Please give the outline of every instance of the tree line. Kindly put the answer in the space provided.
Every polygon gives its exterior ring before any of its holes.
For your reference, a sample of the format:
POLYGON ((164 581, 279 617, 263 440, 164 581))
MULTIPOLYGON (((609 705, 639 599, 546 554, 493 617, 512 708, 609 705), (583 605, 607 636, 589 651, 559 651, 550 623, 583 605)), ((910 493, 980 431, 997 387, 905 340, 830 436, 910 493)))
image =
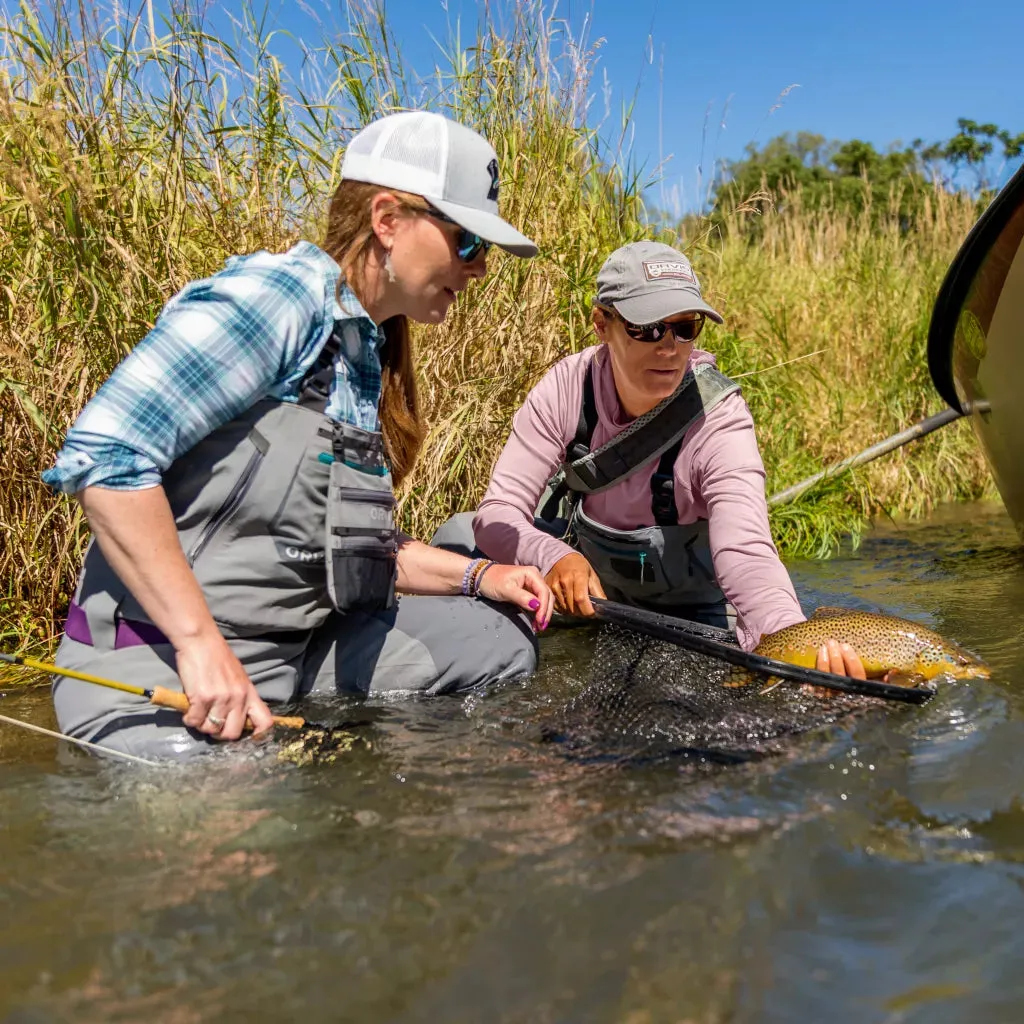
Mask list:
POLYGON ((930 144, 916 138, 908 147, 896 143, 883 152, 870 143, 857 139, 840 142, 812 132, 785 133, 770 140, 761 147, 748 143, 745 158, 727 162, 712 195, 711 216, 716 221, 765 190, 772 199, 755 199, 755 205, 785 205, 787 198, 798 194, 801 204, 814 210, 824 204, 858 213, 868 207, 887 212, 897 203, 900 220, 910 226, 928 195, 936 189, 966 192, 985 205, 1024 154, 1024 132, 1015 134, 995 124, 959 118, 957 132, 948 139, 930 144))

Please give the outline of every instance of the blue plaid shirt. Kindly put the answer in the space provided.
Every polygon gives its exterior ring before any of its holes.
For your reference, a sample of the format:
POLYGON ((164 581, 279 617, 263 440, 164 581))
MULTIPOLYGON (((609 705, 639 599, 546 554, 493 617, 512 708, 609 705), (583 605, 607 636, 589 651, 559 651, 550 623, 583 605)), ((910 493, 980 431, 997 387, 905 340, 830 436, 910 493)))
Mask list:
POLYGON ((345 283, 338 287, 341 270, 333 259, 313 244, 302 241, 285 254, 258 253, 229 259, 222 271, 187 286, 166 305, 153 329, 116 368, 72 426, 52 468, 41 476, 53 489, 73 494, 91 485, 131 491, 160 484, 163 472, 180 456, 217 428, 266 397, 295 402, 303 378, 339 320, 346 321, 326 413, 331 419, 370 430, 379 430, 378 410, 381 388, 379 349, 384 337, 345 283))

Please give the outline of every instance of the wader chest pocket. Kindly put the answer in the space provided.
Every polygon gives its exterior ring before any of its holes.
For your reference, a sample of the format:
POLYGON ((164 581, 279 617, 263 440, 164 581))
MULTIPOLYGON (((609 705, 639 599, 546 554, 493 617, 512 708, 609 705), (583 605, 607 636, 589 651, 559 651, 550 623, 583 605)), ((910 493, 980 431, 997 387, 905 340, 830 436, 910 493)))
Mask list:
POLYGON ((396 572, 396 547, 393 536, 389 539, 368 536, 344 535, 335 537, 336 544, 332 549, 332 564, 330 573, 332 602, 339 611, 371 611, 386 610, 394 604, 396 572))
POLYGON ((646 560, 645 553, 641 554, 631 558, 610 557, 609 562, 612 569, 622 577, 640 583, 657 583, 657 576, 651 564, 646 560))
POLYGON ((651 599, 660 597, 672 588, 661 554, 655 545, 633 540, 615 540, 599 534, 592 528, 577 521, 577 541, 579 549, 591 564, 600 579, 626 594, 637 599, 651 599))
POLYGON ((396 535, 394 519, 395 500, 390 488, 382 487, 390 479, 373 472, 364 472, 342 461, 331 464, 327 517, 328 585, 332 603, 340 612, 359 610, 365 611, 386 610, 394 604, 396 572, 396 535))
POLYGON ((270 533, 277 541, 316 555, 315 564, 322 566, 325 516, 331 465, 320 457, 327 454, 317 439, 307 445, 301 459, 297 463, 292 477, 269 526, 270 533))
POLYGON ((207 521, 187 553, 188 564, 193 566, 203 551, 239 508, 249 491, 266 454, 267 446, 262 437, 254 429, 248 437, 254 446, 233 486, 218 509, 207 521))

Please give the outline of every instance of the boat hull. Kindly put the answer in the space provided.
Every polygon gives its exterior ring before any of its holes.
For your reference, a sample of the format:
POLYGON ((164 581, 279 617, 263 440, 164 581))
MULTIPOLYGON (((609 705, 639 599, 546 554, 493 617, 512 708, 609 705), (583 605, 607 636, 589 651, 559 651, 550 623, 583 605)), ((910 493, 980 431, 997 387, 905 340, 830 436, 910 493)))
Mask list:
POLYGON ((951 265, 934 307, 928 342, 929 367, 937 389, 950 405, 969 415, 1003 501, 1024 540, 1024 168, 1020 169, 980 218, 951 265))

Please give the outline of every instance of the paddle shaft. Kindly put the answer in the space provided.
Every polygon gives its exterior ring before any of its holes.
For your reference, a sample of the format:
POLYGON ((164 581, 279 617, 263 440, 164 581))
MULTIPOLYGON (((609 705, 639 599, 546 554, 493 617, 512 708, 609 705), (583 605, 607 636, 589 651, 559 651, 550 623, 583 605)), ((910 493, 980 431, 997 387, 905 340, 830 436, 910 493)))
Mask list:
POLYGON ((870 696, 898 702, 920 704, 929 699, 935 692, 931 687, 909 688, 871 680, 861 680, 801 667, 745 651, 736 646, 713 640, 696 632, 700 625, 604 599, 590 598, 598 617, 604 620, 755 672, 778 677, 787 681, 824 687, 847 693, 870 696))
MULTIPOLYGON (((190 706, 188 698, 183 692, 171 690, 161 686, 148 689, 80 672, 30 658, 0 652, 0 661, 105 687, 145 697, 154 705, 177 710, 183 714, 187 712, 190 706)), ((273 716, 274 724, 288 728, 301 729, 307 724, 302 717, 273 716)), ((251 731, 253 727, 252 721, 247 718, 245 728, 251 731)))

